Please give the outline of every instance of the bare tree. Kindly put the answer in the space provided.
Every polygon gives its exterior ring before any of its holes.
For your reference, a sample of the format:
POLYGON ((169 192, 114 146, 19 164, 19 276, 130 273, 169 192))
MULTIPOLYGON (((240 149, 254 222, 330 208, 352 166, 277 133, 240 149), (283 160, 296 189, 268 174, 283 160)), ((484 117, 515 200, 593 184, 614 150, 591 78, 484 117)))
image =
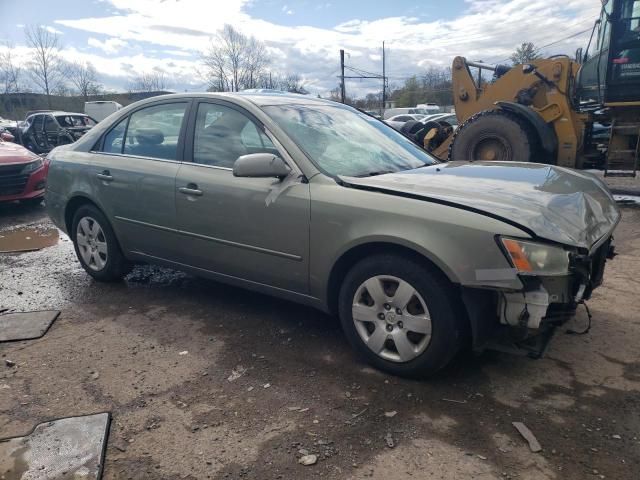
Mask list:
POLYGON ((523 42, 510 57, 510 59, 514 65, 524 64, 532 61, 539 58, 538 50, 532 42, 523 42))
POLYGON ((88 99, 89 95, 97 95, 102 88, 97 79, 97 73, 93 65, 89 62, 83 63, 77 62, 70 65, 68 71, 69 73, 68 77, 78 93, 84 97, 85 103, 88 99))
POLYGON ((60 44, 58 35, 48 30, 41 26, 36 26, 32 25, 25 28, 25 36, 27 44, 31 49, 31 60, 28 64, 28 69, 34 83, 46 94, 48 107, 52 109, 51 100, 51 92, 62 83, 64 74, 63 63, 60 57, 60 44))
POLYGON ((165 72, 160 70, 153 70, 148 72, 144 72, 137 76, 133 81, 130 88, 131 91, 142 92, 150 92, 163 91, 167 89, 167 81, 165 72))
POLYGON ((15 63, 12 53, 13 46, 10 44, 3 45, 4 49, 0 53, 0 88, 2 95, 19 92, 20 88, 20 81, 22 73, 20 66, 15 63))
POLYGON ((304 82, 301 77, 297 74, 289 74, 279 80, 278 88, 281 90, 293 93, 306 94, 309 92, 304 88, 304 82))
POLYGON ((259 85, 265 69, 269 62, 264 45, 253 37, 248 37, 227 24, 220 30, 212 41, 207 52, 203 56, 203 62, 206 70, 205 75, 209 84, 209 90, 218 91, 238 91, 248 88, 254 88, 259 85))

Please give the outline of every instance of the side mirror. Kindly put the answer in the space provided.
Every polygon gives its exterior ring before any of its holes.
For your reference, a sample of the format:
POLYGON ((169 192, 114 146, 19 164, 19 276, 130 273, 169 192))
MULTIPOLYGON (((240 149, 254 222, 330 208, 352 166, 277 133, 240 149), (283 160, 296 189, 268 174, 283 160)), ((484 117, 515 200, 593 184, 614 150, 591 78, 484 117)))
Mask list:
POLYGON ((268 178, 275 177, 281 179, 289 175, 291 169, 282 159, 276 155, 268 153, 257 153, 240 156, 235 162, 233 168, 233 175, 236 177, 261 178, 268 178))
POLYGON ((523 64, 522 66, 522 70, 524 74, 530 74, 536 71, 536 66, 531 64, 523 64))

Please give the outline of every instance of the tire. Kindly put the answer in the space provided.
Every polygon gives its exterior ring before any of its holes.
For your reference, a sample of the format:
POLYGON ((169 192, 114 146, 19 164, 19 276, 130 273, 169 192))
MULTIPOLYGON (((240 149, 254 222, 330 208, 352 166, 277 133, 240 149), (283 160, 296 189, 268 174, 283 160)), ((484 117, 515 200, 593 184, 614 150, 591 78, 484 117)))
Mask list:
POLYGON ((473 161, 479 160, 492 161, 508 161, 531 162, 535 161, 538 154, 539 146, 537 134, 527 122, 513 113, 502 110, 491 110, 481 112, 473 116, 457 129, 449 149, 449 160, 456 160, 473 161))
POLYGON ((83 205, 75 212, 70 233, 78 259, 86 272, 96 280, 103 282, 119 281, 131 271, 132 265, 124 256, 111 226, 107 219, 99 209, 92 205, 83 205))
POLYGON ((391 374, 408 377, 424 377, 434 374, 448 364, 462 346, 462 318, 457 312, 455 292, 446 278, 401 255, 385 254, 366 258, 357 263, 346 275, 339 294, 339 316, 344 331, 352 347, 372 365, 391 374), (376 291, 378 285, 382 288, 378 295, 372 294, 368 290, 376 291), (378 300, 381 291, 384 300, 378 300), (411 299, 408 303, 402 297, 411 299))

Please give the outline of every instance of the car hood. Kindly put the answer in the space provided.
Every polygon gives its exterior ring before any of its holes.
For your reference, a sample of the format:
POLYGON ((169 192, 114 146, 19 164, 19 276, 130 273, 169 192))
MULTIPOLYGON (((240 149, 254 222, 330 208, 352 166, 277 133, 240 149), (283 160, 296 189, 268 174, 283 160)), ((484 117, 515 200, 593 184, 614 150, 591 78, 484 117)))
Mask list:
POLYGON ((537 237, 577 247, 589 249, 600 239, 611 232, 619 221, 621 214, 611 194, 605 184, 592 174, 555 166, 531 163, 505 162, 450 162, 401 172, 361 178, 351 177, 339 177, 345 184, 358 188, 374 189, 389 193, 414 196, 441 203, 453 205, 501 219, 532 233, 537 237))
POLYGON ((10 142, 0 141, 0 164, 5 164, 28 163, 38 159, 39 156, 20 145, 10 142))

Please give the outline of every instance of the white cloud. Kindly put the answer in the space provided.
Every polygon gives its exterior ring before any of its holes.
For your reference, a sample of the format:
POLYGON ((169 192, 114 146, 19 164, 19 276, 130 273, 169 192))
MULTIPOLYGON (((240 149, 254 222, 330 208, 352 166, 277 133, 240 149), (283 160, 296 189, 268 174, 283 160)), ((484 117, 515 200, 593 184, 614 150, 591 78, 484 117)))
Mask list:
MULTIPOLYGON (((96 35, 106 35, 109 39, 100 41, 92 37, 89 44, 108 54, 116 53, 145 64, 163 66, 165 60, 153 56, 151 49, 181 57, 174 73, 177 78, 187 78, 199 65, 198 54, 208 46, 208 38, 227 22, 265 42, 272 59, 274 71, 297 73, 303 76, 321 92, 331 89, 338 83, 335 75, 339 65, 339 51, 342 47, 350 56, 348 62, 352 65, 368 71, 381 71, 380 58, 382 40, 386 40, 388 73, 397 84, 405 77, 431 65, 448 66, 456 55, 463 55, 475 60, 493 61, 504 60, 522 41, 531 41, 538 45, 544 45, 590 27, 598 15, 599 2, 588 0, 468 0, 459 16, 448 20, 430 19, 426 21, 411 17, 397 16, 366 21, 356 18, 328 28, 305 26, 287 26, 251 17, 244 9, 254 0, 232 0, 203 2, 199 0, 165 0, 159 8, 156 0, 108 0, 116 13, 103 18, 60 19, 55 23, 96 35)), ((545 49, 544 54, 573 53, 578 46, 586 46, 587 33, 545 49)), ((362 92, 379 88, 378 81, 349 83, 348 88, 362 92)), ((281 11, 286 13, 292 9, 286 4, 281 11)), ((135 69, 140 69, 140 65, 126 61, 135 69)))
POLYGON ((57 29, 52 26, 44 26, 44 29, 53 34, 61 35, 65 34, 63 32, 57 29))
POLYGON ((87 41, 88 45, 99 49, 108 54, 116 54, 121 50, 128 45, 127 42, 119 38, 113 37, 108 39, 103 42, 91 36, 87 41))

